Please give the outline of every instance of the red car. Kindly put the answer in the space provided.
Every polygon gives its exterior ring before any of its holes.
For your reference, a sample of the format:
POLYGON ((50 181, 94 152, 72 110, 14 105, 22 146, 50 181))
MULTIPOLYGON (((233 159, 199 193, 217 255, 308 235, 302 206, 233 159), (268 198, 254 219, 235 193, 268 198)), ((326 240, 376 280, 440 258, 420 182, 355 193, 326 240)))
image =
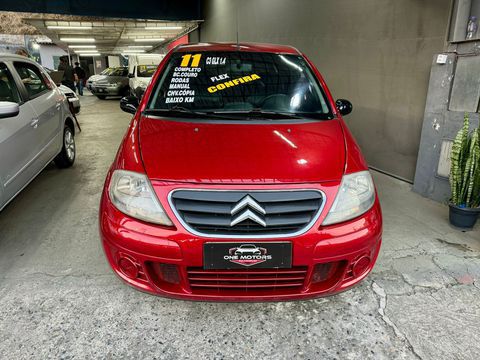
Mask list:
POLYGON ((178 46, 168 54, 159 66, 140 103, 134 98, 122 98, 121 109, 135 114, 106 179, 100 207, 100 233, 106 256, 115 273, 133 287, 153 294, 190 300, 244 301, 304 299, 334 294, 348 289, 366 277, 373 267, 381 246, 382 214, 372 179, 359 148, 341 117, 352 111, 352 105, 346 100, 334 101, 318 70, 302 53, 292 47, 262 44, 193 44, 178 46))

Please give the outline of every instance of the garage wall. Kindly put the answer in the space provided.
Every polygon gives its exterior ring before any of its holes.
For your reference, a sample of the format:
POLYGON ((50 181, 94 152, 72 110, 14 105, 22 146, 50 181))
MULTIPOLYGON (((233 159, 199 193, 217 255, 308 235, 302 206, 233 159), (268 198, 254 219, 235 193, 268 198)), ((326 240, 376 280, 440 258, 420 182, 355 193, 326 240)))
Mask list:
POLYGON ((364 152, 370 165, 409 180, 413 180, 419 145, 432 56, 443 50, 451 6, 451 0, 298 0, 242 0, 238 1, 206 0, 204 4, 204 22, 200 29, 200 41, 235 41, 237 18, 239 41, 265 42, 291 44, 304 52, 320 69, 335 98, 348 98, 354 105, 354 112, 345 119, 364 152))

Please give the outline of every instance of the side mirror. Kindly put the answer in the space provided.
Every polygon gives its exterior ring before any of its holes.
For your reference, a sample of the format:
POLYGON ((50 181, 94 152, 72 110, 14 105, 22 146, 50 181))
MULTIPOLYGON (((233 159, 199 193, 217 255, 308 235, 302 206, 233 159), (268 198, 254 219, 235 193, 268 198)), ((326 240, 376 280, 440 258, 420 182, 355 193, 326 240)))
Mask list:
POLYGON ((2 101, 0 101, 0 118, 3 118, 14 117, 18 115, 20 110, 18 104, 14 102, 2 101))
POLYGON ((138 100, 136 97, 132 96, 125 96, 127 97, 123 97, 120 101, 120 108, 124 111, 128 113, 135 114, 138 106, 139 105, 138 100))
POLYGON ((353 109, 353 107, 350 101, 343 99, 337 99, 335 103, 337 107, 337 108, 341 115, 347 115, 351 113, 353 109))
POLYGON ((126 76, 128 76, 128 78, 134 78, 134 74, 132 73, 130 73, 126 76))

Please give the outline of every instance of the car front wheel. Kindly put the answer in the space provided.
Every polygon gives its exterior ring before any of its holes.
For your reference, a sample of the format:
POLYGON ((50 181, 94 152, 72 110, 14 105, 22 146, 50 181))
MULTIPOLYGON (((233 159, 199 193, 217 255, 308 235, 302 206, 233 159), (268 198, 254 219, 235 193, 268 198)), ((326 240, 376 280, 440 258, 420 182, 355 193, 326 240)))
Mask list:
POLYGON ((65 125, 63 137, 63 144, 61 152, 57 156, 54 160, 55 164, 60 168, 67 168, 72 166, 75 160, 76 153, 76 149, 74 135, 73 130, 67 125, 65 125))

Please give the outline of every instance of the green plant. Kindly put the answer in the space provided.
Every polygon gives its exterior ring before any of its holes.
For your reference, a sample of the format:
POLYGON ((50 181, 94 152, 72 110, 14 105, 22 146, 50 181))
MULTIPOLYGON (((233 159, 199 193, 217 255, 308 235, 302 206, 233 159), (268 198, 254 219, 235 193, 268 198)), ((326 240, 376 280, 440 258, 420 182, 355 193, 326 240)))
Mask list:
POLYGON ((458 132, 452 146, 451 159, 450 181, 452 197, 451 198, 451 203, 459 207, 472 208, 480 206, 480 133, 478 128, 469 133, 469 115, 465 113, 463 126, 458 132))

